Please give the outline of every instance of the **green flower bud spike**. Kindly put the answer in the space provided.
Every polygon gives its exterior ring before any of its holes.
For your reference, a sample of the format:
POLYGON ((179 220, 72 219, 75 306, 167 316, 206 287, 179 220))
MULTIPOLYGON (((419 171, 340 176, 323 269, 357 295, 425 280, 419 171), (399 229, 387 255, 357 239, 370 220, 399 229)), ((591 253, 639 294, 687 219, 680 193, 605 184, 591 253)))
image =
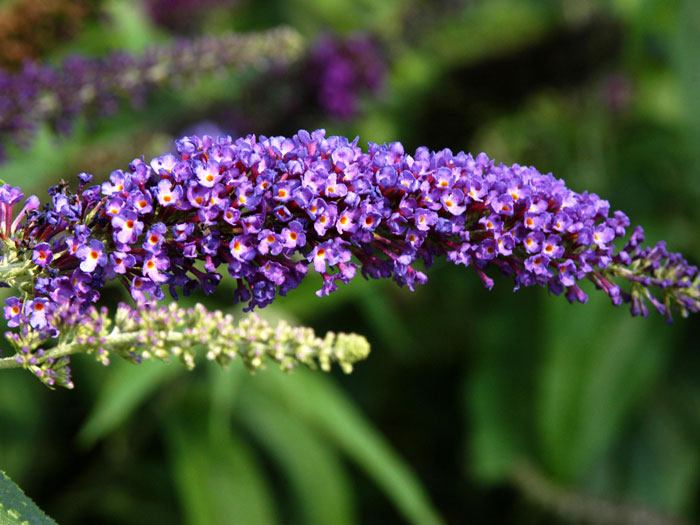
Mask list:
POLYGON ((257 315, 250 315, 235 325, 233 316, 219 311, 208 311, 201 303, 192 308, 182 308, 172 302, 169 307, 146 305, 136 307, 120 304, 113 322, 110 318, 107 309, 92 308, 88 315, 75 313, 71 308, 56 312, 55 326, 61 326, 57 344, 47 350, 43 346, 56 340, 49 333, 25 327, 20 333, 8 333, 7 337, 16 349, 15 356, 0 359, 0 369, 22 367, 31 371, 48 386, 73 387, 69 365, 69 355, 81 353, 93 354, 103 364, 108 365, 113 354, 135 363, 152 358, 168 361, 175 356, 190 369, 194 367, 197 353, 206 348, 206 358, 226 367, 237 357, 253 372, 266 367, 267 362, 277 362, 283 371, 290 371, 302 364, 312 369, 330 370, 333 363, 337 363, 346 374, 352 371, 354 363, 367 357, 369 353, 369 343, 360 335, 328 332, 324 338, 317 337, 312 329, 304 327, 293 327, 281 320, 275 328, 257 315))

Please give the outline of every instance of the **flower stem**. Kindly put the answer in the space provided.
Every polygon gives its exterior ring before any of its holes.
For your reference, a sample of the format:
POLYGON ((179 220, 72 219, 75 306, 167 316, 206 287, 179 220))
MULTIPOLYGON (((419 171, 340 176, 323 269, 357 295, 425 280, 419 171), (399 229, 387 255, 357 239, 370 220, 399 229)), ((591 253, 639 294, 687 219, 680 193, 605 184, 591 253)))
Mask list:
POLYGON ((19 368, 23 366, 22 364, 18 362, 14 356, 10 356, 12 357, 0 358, 0 369, 6 369, 19 368))

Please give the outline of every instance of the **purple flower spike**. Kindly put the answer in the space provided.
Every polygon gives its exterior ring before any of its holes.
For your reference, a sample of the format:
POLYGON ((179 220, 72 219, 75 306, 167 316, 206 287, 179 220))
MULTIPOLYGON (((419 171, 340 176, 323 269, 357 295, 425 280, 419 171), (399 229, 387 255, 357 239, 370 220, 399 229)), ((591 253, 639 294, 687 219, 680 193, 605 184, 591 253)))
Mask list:
MULTIPOLYGON (((612 303, 631 302, 632 313, 645 315, 648 302, 667 317, 674 308, 684 314, 700 311, 700 279, 697 268, 688 264, 679 254, 670 253, 664 243, 645 248, 642 228, 635 228, 621 250, 615 249, 631 224, 623 212, 610 212, 610 204, 593 194, 572 192, 562 181, 530 167, 498 165, 485 156, 419 148, 409 156, 399 143, 369 145, 367 153, 344 137, 327 137, 323 131, 301 131, 293 137, 186 137, 177 141, 178 155, 160 157, 149 163, 136 158, 127 171, 115 170, 104 185, 82 188, 73 196, 63 184, 52 189, 50 203, 42 209, 28 201, 29 210, 9 235, 7 246, 21 246, 34 275, 32 305, 15 298, 7 302, 3 312, 11 325, 51 323, 27 306, 51 310, 53 304, 70 304, 80 312, 98 299, 107 279, 119 279, 139 302, 164 298, 161 285, 189 294, 196 286, 210 294, 221 278, 222 264, 236 281, 233 301, 250 301, 248 308, 261 307, 298 286, 312 266, 324 279, 319 295, 327 295, 359 273, 367 278, 389 278, 412 289, 428 278, 414 266, 420 259, 427 268, 441 255, 451 263, 472 268, 486 288, 495 285, 489 274, 495 269, 514 278, 514 288, 540 285, 575 302, 588 300, 579 283, 585 278, 609 296, 612 303)), ((2 207, 5 233, 18 190, 5 186, 2 207)))
MULTIPOLYGON (((288 28, 278 28, 258 33, 220 35, 215 37, 210 36, 189 41, 179 40, 170 44, 150 49, 142 55, 131 56, 120 51, 98 58, 71 56, 58 65, 28 63, 18 72, 0 71, 0 90, 2 97, 0 104, 0 161, 4 157, 7 143, 26 145, 36 132, 47 125, 55 132, 63 134, 70 132, 74 121, 81 115, 92 119, 112 114, 122 105, 142 106, 148 94, 159 89, 182 85, 212 75, 214 71, 243 71, 251 66, 262 70, 284 65, 297 58, 303 48, 301 35, 288 28)), ((166 154, 142 166, 153 172, 158 179, 169 178, 177 182, 181 174, 178 163, 181 159, 171 154, 166 154)), ((112 181, 102 188, 106 191, 119 194, 120 182, 112 181)), ((184 139, 178 143, 193 148, 203 146, 202 142, 191 144, 184 139)), ((81 184, 89 184, 88 175, 82 175, 81 184)))

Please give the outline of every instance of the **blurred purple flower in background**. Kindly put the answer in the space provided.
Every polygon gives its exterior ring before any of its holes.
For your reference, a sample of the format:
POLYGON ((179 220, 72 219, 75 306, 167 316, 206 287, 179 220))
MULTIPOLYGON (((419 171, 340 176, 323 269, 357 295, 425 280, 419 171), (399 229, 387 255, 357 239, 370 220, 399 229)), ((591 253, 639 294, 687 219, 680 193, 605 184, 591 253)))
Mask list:
POLYGON ((618 114, 623 112, 628 109, 634 100, 634 88, 633 83, 629 75, 621 72, 609 74, 602 79, 600 88, 601 98, 607 110, 614 114, 618 114))
POLYGON ((159 89, 169 88, 198 80, 202 76, 254 67, 261 69, 287 64, 296 59, 302 51, 303 43, 300 35, 290 28, 278 28, 258 33, 233 34, 178 41, 171 44, 152 48, 140 56, 118 52, 99 58, 73 56, 66 59, 58 66, 30 63, 25 64, 21 71, 14 73, 0 70, 0 161, 4 156, 7 143, 26 145, 41 124, 46 124, 59 133, 68 133, 77 117, 95 118, 113 113, 122 105, 142 106, 148 95, 159 89))
POLYGON ((309 78, 319 104, 324 111, 335 117, 345 119, 353 117, 358 111, 359 100, 362 95, 376 95, 381 89, 387 69, 385 60, 378 42, 369 35, 362 33, 343 38, 327 35, 322 36, 313 47, 308 60, 309 78))

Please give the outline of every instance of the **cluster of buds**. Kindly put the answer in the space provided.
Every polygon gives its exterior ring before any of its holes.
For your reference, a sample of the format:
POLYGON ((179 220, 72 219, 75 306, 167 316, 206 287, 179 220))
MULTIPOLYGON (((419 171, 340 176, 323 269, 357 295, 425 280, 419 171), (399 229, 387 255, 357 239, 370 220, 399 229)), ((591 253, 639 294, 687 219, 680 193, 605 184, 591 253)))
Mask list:
POLYGON ((60 332, 37 329, 24 324, 19 332, 8 332, 6 336, 16 350, 16 356, 0 359, 0 368, 25 367, 49 386, 73 387, 68 356, 80 353, 92 354, 104 365, 109 364, 110 357, 115 355, 135 363, 152 358, 163 360, 177 358, 190 369, 194 367, 196 353, 203 348, 207 359, 226 367, 235 359, 240 359, 249 370, 254 371, 265 367, 268 361, 277 362, 283 371, 290 371, 301 365, 314 369, 330 370, 332 363, 337 363, 345 373, 350 373, 355 362, 366 358, 369 353, 369 345, 363 337, 353 334, 335 334, 329 331, 324 338, 318 338, 310 328, 292 327, 282 321, 275 328, 256 315, 249 316, 235 325, 233 316, 217 311, 209 311, 201 304, 185 309, 172 302, 169 307, 144 304, 134 307, 121 303, 113 323, 106 308, 89 307, 83 310, 67 304, 54 312, 50 325, 60 327, 60 332))
POLYGON ((78 115, 91 118, 112 113, 125 101, 137 106, 142 104, 146 96, 158 89, 163 89, 194 81, 204 76, 223 71, 236 71, 252 67, 262 69, 286 64, 298 58, 303 48, 302 36, 290 28, 279 28, 263 32, 240 35, 234 34, 177 41, 171 45, 152 48, 140 57, 118 52, 99 59, 74 56, 67 59, 58 67, 27 62, 21 71, 14 73, 0 70, 0 146, 0 159, 3 154, 6 143, 26 143, 39 124, 48 124, 55 132, 67 132, 78 115))

